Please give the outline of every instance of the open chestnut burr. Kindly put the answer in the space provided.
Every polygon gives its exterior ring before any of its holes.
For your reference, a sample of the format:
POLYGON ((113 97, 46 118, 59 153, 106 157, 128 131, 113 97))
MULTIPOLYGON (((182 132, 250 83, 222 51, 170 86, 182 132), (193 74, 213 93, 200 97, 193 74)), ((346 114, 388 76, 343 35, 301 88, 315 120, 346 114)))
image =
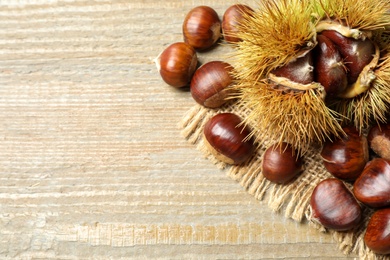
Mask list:
POLYGON ((390 4, 388 0, 369 1, 343 0, 341 5, 346 8, 340 8, 340 2, 335 0, 316 1, 310 0, 299 0, 286 1, 267 0, 261 2, 259 8, 253 12, 243 15, 234 36, 242 40, 234 44, 236 48, 233 54, 237 61, 234 65, 237 79, 237 88, 241 103, 251 111, 245 120, 251 124, 255 130, 264 132, 279 143, 288 142, 304 153, 311 144, 323 143, 333 136, 343 137, 342 125, 351 124, 361 132, 373 123, 384 122, 390 106, 390 57, 388 35, 390 20, 388 13, 390 4))

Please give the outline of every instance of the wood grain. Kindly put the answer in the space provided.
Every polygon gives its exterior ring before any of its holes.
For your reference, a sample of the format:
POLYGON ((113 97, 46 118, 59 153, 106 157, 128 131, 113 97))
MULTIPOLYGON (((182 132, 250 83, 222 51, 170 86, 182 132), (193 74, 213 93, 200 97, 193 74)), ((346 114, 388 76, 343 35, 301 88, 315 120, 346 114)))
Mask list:
MULTIPOLYGON (((0 259, 88 259, 92 258, 183 259, 348 259, 337 248, 336 244, 329 235, 320 233, 304 223, 297 223, 269 210, 265 204, 256 200, 209 161, 181 136, 177 124, 194 103, 187 89, 180 90, 169 87, 159 77, 153 59, 170 43, 182 41, 181 24, 186 13, 196 5, 206 4, 215 8, 221 16, 228 6, 237 1, 131 0, 1 0, 0 5, 0 259)), ((222 45, 209 52, 199 54, 201 62, 223 58, 228 50, 222 45)))

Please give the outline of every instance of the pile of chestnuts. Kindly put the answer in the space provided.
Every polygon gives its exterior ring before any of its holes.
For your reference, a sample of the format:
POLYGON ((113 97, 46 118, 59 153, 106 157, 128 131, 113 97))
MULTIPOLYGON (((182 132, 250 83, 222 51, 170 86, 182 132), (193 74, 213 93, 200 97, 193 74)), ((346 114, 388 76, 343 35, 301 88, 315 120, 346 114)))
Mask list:
POLYGON ((390 158, 388 154, 390 139, 390 124, 375 125, 369 130, 367 135, 362 134, 353 126, 344 127, 345 136, 325 143, 322 148, 321 155, 325 168, 334 177, 320 181, 313 191, 310 202, 310 208, 312 212, 311 220, 318 222, 327 228, 339 231, 344 231, 356 228, 362 220, 363 207, 368 207, 374 212, 368 223, 364 237, 364 241, 368 248, 378 254, 390 254, 390 158))
MULTIPOLYGON (((327 228, 339 231, 351 230, 361 224, 363 211, 362 206, 376 209, 369 222, 364 237, 364 241, 367 247, 377 254, 390 254, 390 123, 371 127, 368 134, 364 135, 353 126, 347 126, 343 128, 345 135, 324 143, 320 154, 325 168, 334 177, 320 181, 314 189, 310 200, 311 218, 327 228)), ((234 79, 232 75, 233 67, 224 61, 212 61, 199 66, 197 51, 207 51, 223 37, 226 42, 231 43, 240 41, 234 33, 242 15, 253 11, 250 7, 242 4, 235 4, 227 9, 221 21, 216 11, 209 6, 198 6, 189 11, 183 22, 183 35, 184 41, 171 44, 157 57, 156 62, 161 77, 168 85, 178 88, 189 86, 193 99, 202 106, 213 109, 223 106, 229 99, 233 91, 234 79)), ((217 159, 229 164, 242 164, 252 158, 256 150, 255 140, 251 137, 251 131, 239 116, 233 113, 218 113, 205 124, 203 131, 203 141, 209 150, 217 159)), ((288 184, 304 171, 304 159, 289 143, 283 142, 271 146, 263 153, 261 168, 263 176, 270 181, 282 185, 288 184)), ((334 39, 336 36, 324 32, 319 36, 318 41, 329 47, 328 38, 334 39)), ((323 82, 330 89, 340 83, 347 84, 345 78, 340 77, 340 82, 323 82)), ((328 47, 319 51, 331 51, 328 47)), ((280 72, 275 70, 275 75, 280 72)))
MULTIPOLYGON (((157 67, 162 78, 168 85, 179 88, 189 86, 191 95, 196 102, 205 107, 213 109, 219 108, 229 101, 233 93, 234 78, 232 74, 233 68, 231 64, 223 61, 210 61, 198 67, 197 51, 206 51, 217 44, 222 37, 230 44, 241 40, 232 36, 232 31, 237 30, 235 26, 244 12, 249 12, 253 11, 248 5, 236 4, 228 8, 223 16, 222 21, 215 10, 208 6, 198 6, 189 11, 184 20, 182 28, 184 41, 171 44, 156 58, 157 67)), ((249 126, 245 125, 240 117, 233 113, 220 113, 211 118, 204 127, 203 138, 205 144, 216 158, 228 164, 242 164, 253 156, 255 149, 254 139, 248 138, 251 132, 249 126)))

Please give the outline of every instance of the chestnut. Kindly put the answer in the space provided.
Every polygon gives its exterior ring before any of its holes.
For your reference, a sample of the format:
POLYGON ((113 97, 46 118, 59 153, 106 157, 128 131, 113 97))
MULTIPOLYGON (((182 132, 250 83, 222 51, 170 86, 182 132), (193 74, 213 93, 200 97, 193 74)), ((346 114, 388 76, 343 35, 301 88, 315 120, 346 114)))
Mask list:
POLYGON ((323 30, 321 35, 325 36, 331 40, 338 48, 343 59, 348 72, 348 83, 355 83, 359 76, 365 66, 369 64, 373 57, 375 53, 375 46, 370 39, 364 39, 366 40, 350 38, 344 36, 338 32, 331 30, 323 30))
POLYGON ((214 9, 208 6, 199 6, 192 9, 186 16, 183 23, 182 29, 183 31, 184 41, 192 46, 197 50, 204 50, 214 45, 221 36, 221 23, 218 15, 214 9))
POLYGON ((330 39, 323 35, 318 35, 317 38, 318 43, 317 48, 315 48, 317 58, 315 64, 316 69, 315 74, 316 81, 320 83, 324 87, 327 97, 334 97, 346 90, 348 82, 346 69, 341 56, 338 50, 335 45, 330 39))
POLYGON ((198 61, 196 52, 194 48, 188 44, 183 42, 178 42, 170 45, 157 57, 156 62, 157 67, 162 78, 167 84, 177 88, 187 86, 189 83, 196 69, 198 61))
POLYGON ((254 10, 248 6, 243 4, 237 4, 230 6, 225 12, 222 19, 222 31, 224 38, 227 42, 234 43, 241 41, 241 39, 236 36, 237 30, 238 32, 238 27, 240 23, 240 19, 243 19, 244 14, 249 14, 253 12, 254 12, 254 10))
POLYGON ((369 146, 376 154, 385 159, 386 159, 390 160, 390 124, 386 123, 388 124, 378 124, 372 127, 369 131, 367 138, 369 146))
POLYGON ((329 140, 324 143, 321 154, 325 168, 334 176, 346 181, 353 181, 358 178, 369 159, 369 152, 367 138, 359 133, 357 129, 351 126, 343 127, 343 130, 346 135, 342 137, 332 141, 329 140))
POLYGON ((315 188, 311 196, 310 205, 312 213, 311 220, 318 222, 327 228, 339 231, 345 231, 353 228, 360 222, 362 214, 361 208, 352 194, 340 179, 332 178, 321 181, 315 188))
POLYGON ((308 84, 312 83, 314 79, 314 75, 313 58, 312 52, 308 52, 307 54, 292 61, 283 66, 274 69, 271 73, 278 77, 286 78, 294 82, 302 84, 308 84))
POLYGON ((364 241, 367 247, 371 249, 374 253, 381 254, 390 254, 390 207, 385 209, 381 209, 374 212, 369 221, 366 230, 364 237, 364 241))
POLYGON ((263 156, 262 166, 262 173, 266 179, 270 181, 275 183, 284 184, 292 180, 296 176, 304 170, 302 157, 298 156, 296 150, 289 144, 285 142, 279 144, 275 144, 267 148, 263 156))
POLYGON ((212 61, 202 65, 201 67, 196 70, 194 74, 190 84, 190 88, 191 94, 195 101, 200 104, 206 107, 212 108, 216 108, 222 105, 227 102, 227 97, 233 91, 229 87, 232 82, 232 78, 231 73, 233 69, 230 64, 220 61, 212 61))
POLYGON ((385 207, 390 205, 390 161, 382 158, 376 158, 368 162, 362 173, 359 177, 355 182, 353 191, 356 198, 361 202, 370 207, 385 207))
POLYGON ((250 128, 243 124, 240 117, 232 113, 221 113, 214 116, 205 124, 203 134, 203 139, 210 152, 219 160, 228 164, 239 164, 244 162, 253 155, 255 148, 252 138, 250 138, 250 128))

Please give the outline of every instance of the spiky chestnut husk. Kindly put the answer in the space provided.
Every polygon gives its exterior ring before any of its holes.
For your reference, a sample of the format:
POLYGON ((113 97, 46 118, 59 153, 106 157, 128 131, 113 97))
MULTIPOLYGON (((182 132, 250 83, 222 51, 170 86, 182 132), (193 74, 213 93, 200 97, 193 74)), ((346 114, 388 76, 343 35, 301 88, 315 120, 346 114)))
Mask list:
POLYGON ((323 28, 320 23, 316 26, 319 33, 322 29, 335 29, 339 28, 339 24, 342 23, 353 29, 341 34, 347 37, 351 37, 357 39, 367 36, 367 32, 370 31, 382 30, 389 25, 389 18, 390 14, 388 12, 390 5, 389 1, 385 0, 326 0, 322 1, 312 1, 313 5, 313 13, 317 14, 319 18, 328 18, 328 22, 331 18, 334 28, 322 22, 323 28))
POLYGON ((255 12, 249 14, 244 13, 238 26, 237 36, 243 40, 236 44, 237 50, 234 58, 237 58, 238 74, 239 78, 256 82, 262 78, 271 71, 294 60, 308 50, 312 49, 316 45, 315 32, 315 25, 311 23, 312 17, 311 11, 308 7, 310 4, 310 0, 292 0, 294 1, 283 0, 279 1, 268 0, 259 2, 260 6, 255 12))
MULTIPOLYGON (((390 23, 390 15, 387 11, 390 7, 389 1, 371 0, 356 1, 352 0, 330 0, 324 1, 300 0, 265 0, 260 3, 260 7, 250 16, 243 16, 237 35, 244 41, 237 43, 235 55, 238 81, 239 98, 243 106, 248 107, 250 111, 247 121, 252 125, 280 141, 286 141, 302 150, 313 142, 322 142, 330 136, 336 136, 342 133, 341 122, 350 120, 352 113, 357 118, 355 111, 346 114, 345 109, 332 110, 337 106, 329 108, 322 99, 325 95, 323 87, 316 84, 307 84, 309 88, 294 88, 295 84, 282 84, 268 79, 274 70, 293 62, 307 53, 317 44, 316 39, 317 33, 327 29, 336 30, 346 37, 363 40, 386 29, 390 23)), ((389 80, 384 72, 386 66, 375 66, 369 68, 370 72, 375 70, 378 84, 386 93, 381 100, 388 100, 389 80)), ((352 101, 364 94, 352 93, 358 97, 351 96, 347 102, 349 107, 352 101)), ((359 114, 377 115, 377 111, 373 109, 359 114)), ((358 119, 356 124, 359 129, 365 126, 358 119)), ((387 109, 378 108, 384 114, 387 109)), ((371 101, 376 99, 371 95, 371 101)))
MULTIPOLYGON (((368 128, 371 124, 376 123, 386 122, 386 116, 389 110, 390 100, 390 92, 389 59, 385 57, 387 55, 390 41, 388 35, 390 27, 390 1, 366 0, 359 1, 345 0, 341 2, 338 0, 327 0, 313 3, 315 13, 324 18, 316 24, 316 28, 317 34, 327 30, 334 30, 353 41, 372 42, 375 49, 371 62, 363 68, 357 79, 341 97, 327 104, 328 106, 342 115, 342 125, 353 123, 361 132, 368 128)), ((348 68, 348 59, 346 63, 348 68)), ((355 74, 353 78, 358 77, 355 74)))
POLYGON ((370 125, 384 123, 388 122, 388 115, 390 107, 390 42, 385 33, 377 39, 378 44, 382 50, 381 56, 377 65, 372 70, 373 81, 367 88, 367 90, 351 99, 342 99, 334 100, 332 103, 328 104, 331 108, 343 115, 344 115, 344 124, 352 123, 361 132, 370 127, 370 125))
POLYGON ((243 86, 246 90, 242 92, 241 97, 244 106, 250 106, 251 108, 246 119, 249 125, 255 125, 260 132, 265 132, 269 137, 277 142, 281 143, 285 140, 290 140, 294 142, 290 143, 298 150, 298 154, 306 151, 312 143, 330 138, 329 132, 333 133, 337 136, 342 130, 339 124, 335 123, 339 115, 334 111, 328 108, 323 101, 323 90, 315 88, 299 92, 294 91, 286 92, 285 88, 277 89, 269 89, 269 83, 266 79, 257 83, 255 87, 253 85, 243 86), (319 131, 318 126, 328 129, 328 132, 323 131, 319 131))
POLYGON ((272 73, 282 67, 292 63, 303 57, 317 45, 315 28, 316 20, 312 15, 312 0, 285 0, 277 1, 267 0, 261 2, 259 8, 249 16, 243 16, 238 32, 238 37, 243 40, 236 45, 235 57, 237 65, 238 97, 243 106, 249 108, 249 114, 246 121, 256 129, 267 134, 273 139, 280 143, 285 141, 297 148, 299 153, 306 150, 309 144, 316 142, 321 142, 330 136, 338 136, 342 129, 339 123, 339 115, 325 106, 323 99, 325 94, 324 89, 320 84, 300 84, 272 73), (267 79, 271 74, 272 80, 267 79))

